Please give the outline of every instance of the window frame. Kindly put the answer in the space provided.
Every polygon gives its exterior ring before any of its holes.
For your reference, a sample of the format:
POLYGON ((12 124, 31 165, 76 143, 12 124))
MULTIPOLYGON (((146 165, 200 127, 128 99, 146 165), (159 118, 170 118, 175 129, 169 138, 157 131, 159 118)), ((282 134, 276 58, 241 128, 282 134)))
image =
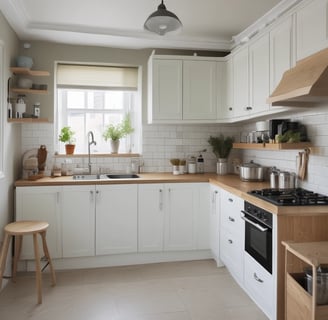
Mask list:
MULTIPOLYGON (((134 126, 135 131, 133 135, 134 149, 130 155, 141 154, 142 152, 142 99, 141 95, 142 89, 141 83, 142 79, 142 66, 140 65, 101 63, 87 62, 55 61, 54 64, 54 92, 55 90, 54 99, 54 104, 55 110, 54 119, 54 130, 55 136, 54 146, 58 153, 61 149, 61 143, 58 139, 60 129, 58 124, 60 120, 58 100, 58 89, 69 89, 69 86, 57 86, 57 66, 60 64, 64 64, 94 66, 123 67, 132 67, 137 69, 137 78, 138 83, 136 92, 134 110, 128 111, 134 114, 134 126)), ((94 90, 104 90, 105 88, 98 87, 72 86, 71 89, 94 90)), ((102 151, 95 154, 102 155, 110 155, 110 146, 108 149, 108 153, 102 151)), ((123 153, 121 155, 125 156, 130 153, 128 149, 123 153)), ((109 90, 113 91, 117 90, 122 91, 121 88, 109 90)), ((82 156, 87 153, 76 153, 82 156)), ((123 139, 131 139, 130 136, 123 139)), ((112 109, 114 113, 118 110, 112 109)), ((89 109, 89 111, 93 112, 93 109, 89 109)), ((116 156, 120 156, 120 152, 119 154, 114 155, 116 156)), ((128 89, 125 91, 134 91, 128 89)), ((58 154, 64 155, 64 153, 60 153, 58 154)))

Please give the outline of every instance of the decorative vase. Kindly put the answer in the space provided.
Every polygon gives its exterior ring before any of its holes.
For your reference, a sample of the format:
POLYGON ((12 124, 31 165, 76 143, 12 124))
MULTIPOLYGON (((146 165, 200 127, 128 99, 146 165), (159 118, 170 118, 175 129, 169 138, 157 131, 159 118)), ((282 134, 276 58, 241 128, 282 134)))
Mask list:
POLYGON ((120 140, 112 140, 110 141, 111 145, 111 153, 115 154, 118 153, 119 146, 120 142, 120 140))
POLYGON ((219 158, 217 164, 217 174, 220 175, 226 175, 228 172, 228 164, 227 159, 223 158, 219 158))
POLYGON ((66 144, 65 147, 66 153, 67 155, 74 154, 75 146, 74 144, 66 144))

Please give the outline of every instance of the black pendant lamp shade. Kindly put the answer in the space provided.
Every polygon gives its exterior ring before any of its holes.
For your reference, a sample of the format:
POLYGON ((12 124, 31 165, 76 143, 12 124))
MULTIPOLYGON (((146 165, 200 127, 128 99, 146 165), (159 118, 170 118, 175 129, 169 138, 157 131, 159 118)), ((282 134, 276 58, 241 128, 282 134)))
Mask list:
POLYGON ((167 10, 162 0, 160 5, 158 6, 158 10, 151 14, 148 18, 144 24, 144 28, 150 32, 154 32, 160 35, 164 35, 168 32, 174 31, 177 30, 182 27, 182 24, 178 17, 173 13, 167 10))

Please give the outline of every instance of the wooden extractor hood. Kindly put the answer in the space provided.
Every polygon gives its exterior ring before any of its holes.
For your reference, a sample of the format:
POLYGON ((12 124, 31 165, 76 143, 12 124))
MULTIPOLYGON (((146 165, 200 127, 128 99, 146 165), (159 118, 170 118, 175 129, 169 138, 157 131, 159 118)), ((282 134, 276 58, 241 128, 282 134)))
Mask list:
POLYGON ((323 50, 297 62, 296 66, 285 72, 279 84, 267 100, 273 106, 287 106, 304 107, 317 105, 326 102, 328 103, 328 49, 323 50))

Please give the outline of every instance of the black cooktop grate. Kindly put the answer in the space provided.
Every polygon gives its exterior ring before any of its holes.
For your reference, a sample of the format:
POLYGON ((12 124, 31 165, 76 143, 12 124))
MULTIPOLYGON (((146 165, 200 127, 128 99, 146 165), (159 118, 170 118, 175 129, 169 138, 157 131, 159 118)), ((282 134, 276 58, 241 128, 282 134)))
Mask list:
POLYGON ((253 190, 247 193, 279 206, 309 206, 328 205, 328 196, 320 194, 304 189, 300 188, 290 189, 273 189, 267 188, 269 189, 253 190))

